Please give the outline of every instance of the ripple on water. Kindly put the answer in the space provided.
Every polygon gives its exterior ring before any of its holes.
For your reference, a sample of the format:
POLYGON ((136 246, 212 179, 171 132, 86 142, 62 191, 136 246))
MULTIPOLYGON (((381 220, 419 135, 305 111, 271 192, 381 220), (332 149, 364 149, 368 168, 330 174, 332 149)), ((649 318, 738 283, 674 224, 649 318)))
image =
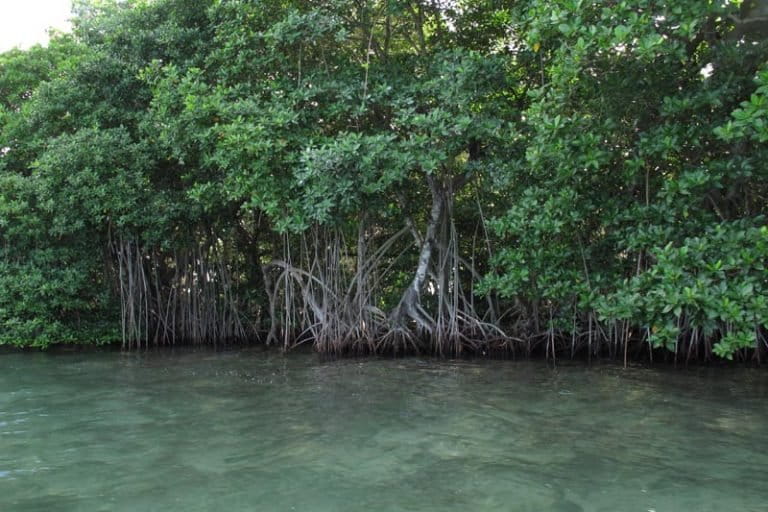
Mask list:
POLYGON ((0 507, 25 512, 35 510, 247 510, 337 512, 368 510, 565 512, 633 510, 763 511, 767 492, 756 475, 766 474, 768 463, 763 434, 768 427, 768 386, 764 372, 677 372, 609 367, 561 366, 556 371, 538 363, 441 361, 425 359, 321 361, 311 355, 278 356, 247 351, 231 353, 180 351, 172 354, 6 355, 10 371, 0 374, 0 507))

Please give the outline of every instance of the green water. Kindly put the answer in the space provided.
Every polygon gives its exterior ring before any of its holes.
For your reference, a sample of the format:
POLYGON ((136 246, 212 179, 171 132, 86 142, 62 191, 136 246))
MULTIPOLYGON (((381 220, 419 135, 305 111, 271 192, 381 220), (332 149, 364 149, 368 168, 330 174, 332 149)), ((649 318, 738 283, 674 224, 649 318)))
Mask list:
POLYGON ((768 374, 763 370, 725 369, 695 370, 629 369, 573 365, 551 369, 542 363, 489 361, 381 360, 370 359, 324 362, 311 355, 283 356, 256 352, 184 352, 146 354, 0 354, 0 510, 5 511, 522 511, 657 511, 768 511, 768 374))

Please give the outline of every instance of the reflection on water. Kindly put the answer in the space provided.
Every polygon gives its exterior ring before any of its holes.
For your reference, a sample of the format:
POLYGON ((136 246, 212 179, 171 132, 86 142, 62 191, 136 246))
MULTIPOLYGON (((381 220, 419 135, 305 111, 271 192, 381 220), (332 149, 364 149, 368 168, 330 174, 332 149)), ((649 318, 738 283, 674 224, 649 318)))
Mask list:
POLYGON ((640 511, 765 511, 768 498, 768 445, 768 378, 764 370, 722 369, 702 370, 622 369, 614 367, 559 366, 555 371, 541 363, 485 361, 383 360, 370 359, 322 362, 312 355, 283 356, 255 351, 227 352, 185 351, 148 354, 0 354, 0 510, 27 511, 113 510, 118 511, 453 511, 640 511))

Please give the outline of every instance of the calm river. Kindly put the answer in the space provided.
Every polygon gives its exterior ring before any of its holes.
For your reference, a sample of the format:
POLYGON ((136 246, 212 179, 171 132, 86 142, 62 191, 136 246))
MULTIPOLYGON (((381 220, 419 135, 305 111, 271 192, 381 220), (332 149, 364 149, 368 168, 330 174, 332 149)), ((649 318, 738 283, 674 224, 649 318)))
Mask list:
POLYGON ((768 510, 768 374, 766 370, 724 369, 676 370, 656 368, 626 370, 613 366, 562 365, 553 370, 542 362, 402 360, 363 359, 325 362, 310 354, 281 355, 247 350, 234 352, 190 351, 127 354, 117 352, 0 354, 0 511, 305 511, 310 512, 457 511, 754 512, 768 510))

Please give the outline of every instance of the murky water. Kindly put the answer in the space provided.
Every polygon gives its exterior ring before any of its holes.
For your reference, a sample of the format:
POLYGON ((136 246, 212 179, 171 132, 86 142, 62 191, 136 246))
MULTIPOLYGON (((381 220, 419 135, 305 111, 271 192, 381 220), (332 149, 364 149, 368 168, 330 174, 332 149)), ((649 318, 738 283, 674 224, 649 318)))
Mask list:
POLYGON ((0 354, 0 511, 470 511, 600 512, 768 511, 768 373, 764 370, 724 369, 694 370, 628 369, 574 365, 551 369, 542 363, 488 361, 382 360, 371 359, 322 362, 312 355, 283 356, 255 351, 135 354, 0 354))

